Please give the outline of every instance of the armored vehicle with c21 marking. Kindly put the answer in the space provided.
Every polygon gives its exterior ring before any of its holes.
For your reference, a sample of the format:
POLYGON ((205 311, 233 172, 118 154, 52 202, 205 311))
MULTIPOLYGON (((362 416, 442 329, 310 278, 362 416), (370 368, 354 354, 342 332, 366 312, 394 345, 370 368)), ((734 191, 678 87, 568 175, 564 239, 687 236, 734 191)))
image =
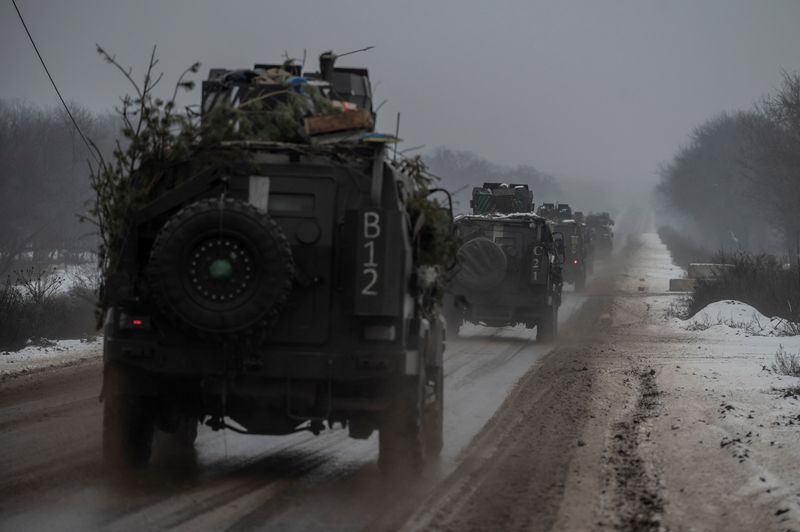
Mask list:
POLYGON ((472 207, 477 213, 456 217, 456 225, 463 243, 458 251, 458 266, 449 283, 445 306, 449 335, 454 337, 463 323, 472 323, 495 327, 522 324, 529 328, 537 327, 537 340, 550 341, 556 337, 562 284, 561 265, 563 250, 555 239, 547 220, 531 212, 517 212, 520 207, 533 211, 532 195, 524 185, 508 185, 497 189, 513 191, 508 196, 512 198, 528 193, 525 201, 510 202, 506 213, 498 212, 497 208, 480 209, 480 205, 497 206, 497 201, 477 201, 487 196, 483 191, 490 188, 484 185, 483 189, 475 188, 472 207))

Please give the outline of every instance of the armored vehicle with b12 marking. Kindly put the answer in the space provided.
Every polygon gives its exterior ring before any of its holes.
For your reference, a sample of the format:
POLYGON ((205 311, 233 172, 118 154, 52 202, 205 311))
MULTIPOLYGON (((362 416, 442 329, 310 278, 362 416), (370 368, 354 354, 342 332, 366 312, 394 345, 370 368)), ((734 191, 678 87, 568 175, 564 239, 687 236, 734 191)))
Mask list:
POLYGON ((148 463, 155 428, 171 433, 188 446, 196 438, 198 424, 250 434, 284 435, 306 430, 316 433, 339 422, 353 438, 362 439, 379 430, 381 468, 389 471, 416 470, 442 450, 444 320, 439 316, 442 265, 430 263, 433 221, 451 228, 453 211, 428 198, 430 191, 413 164, 395 162, 385 154, 386 136, 375 134, 367 70, 334 67, 332 54, 322 54, 320 73, 304 74, 291 65, 260 65, 244 71, 213 70, 203 87, 203 114, 209 118, 217 107, 237 110, 236 121, 253 112, 270 125, 287 123, 269 116, 289 93, 310 110, 290 141, 238 140, 222 142, 214 150, 236 150, 223 166, 200 165, 204 152, 163 171, 161 191, 133 213, 124 250, 106 281, 107 305, 104 332, 104 453, 110 461, 134 467, 148 463), (311 93, 339 111, 323 115, 310 114, 320 101, 305 101, 311 93), (435 216, 420 216, 420 207, 428 205, 435 216))

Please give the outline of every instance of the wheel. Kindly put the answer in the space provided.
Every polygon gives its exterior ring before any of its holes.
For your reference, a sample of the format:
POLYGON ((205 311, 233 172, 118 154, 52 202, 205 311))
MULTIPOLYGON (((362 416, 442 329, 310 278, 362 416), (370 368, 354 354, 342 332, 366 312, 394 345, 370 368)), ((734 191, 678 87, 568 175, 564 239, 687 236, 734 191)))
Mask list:
POLYGON ((282 230, 269 215, 244 202, 228 198, 199 200, 182 209, 170 218, 159 232, 152 249, 147 270, 147 280, 158 308, 176 324, 200 333, 236 335, 263 330, 276 319, 292 288, 294 265, 290 246, 282 230))
POLYGON ((429 368, 428 374, 432 376, 428 381, 426 388, 426 405, 424 422, 425 428, 424 434, 425 438, 425 452, 428 459, 434 459, 439 457, 443 448, 444 441, 443 434, 444 406, 444 378, 443 367, 429 368))
POLYGON ((557 337, 557 329, 558 325, 557 321, 558 313, 558 306, 552 304, 546 311, 544 316, 539 323, 537 327, 537 341, 544 343, 555 341, 557 337))
POLYGON ((473 291, 488 292, 502 283, 505 278, 508 265, 508 260, 502 248, 491 240, 484 237, 478 237, 464 243, 459 249, 457 253, 459 264, 459 268, 453 280, 453 285, 463 289, 468 293, 473 291))
POLYGON ((194 445, 198 435, 199 418, 184 414, 167 432, 156 424, 158 430, 154 433, 151 466, 159 470, 181 470, 190 471, 195 469, 197 465, 197 452, 194 445))
POLYGON ((112 394, 107 395, 104 400, 103 419, 103 454, 106 465, 114 468, 131 469, 145 468, 151 458, 154 427, 154 416, 146 398, 141 397, 130 394, 112 394))
POLYGON ((183 447, 189 448, 193 447, 198 435, 198 419, 193 416, 184 416, 180 421, 176 429, 171 435, 176 442, 183 447))
POLYGON ((390 395, 393 399, 379 430, 379 468, 385 474, 391 476, 413 474, 420 474, 428 463, 440 455, 443 445, 443 373, 441 367, 426 373, 424 366, 418 377, 401 377, 392 387, 390 395))
POLYGON ((446 322, 446 336, 448 340, 457 338, 459 334, 460 328, 462 321, 461 317, 454 314, 447 317, 446 322))
POLYGON ((440 316, 443 316, 443 329, 446 334, 445 340, 457 338, 462 324, 464 323, 466 314, 466 302, 462 296, 458 295, 453 295, 448 293, 444 297, 443 304, 443 308, 440 316))

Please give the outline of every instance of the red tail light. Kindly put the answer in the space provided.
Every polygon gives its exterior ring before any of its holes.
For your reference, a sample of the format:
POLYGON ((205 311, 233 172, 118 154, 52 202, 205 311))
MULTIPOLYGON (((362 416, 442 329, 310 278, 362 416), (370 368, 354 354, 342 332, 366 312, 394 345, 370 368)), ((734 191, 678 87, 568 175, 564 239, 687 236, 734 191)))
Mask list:
POLYGON ((144 315, 132 315, 124 311, 119 311, 118 318, 118 325, 121 330, 151 330, 151 317, 144 315))

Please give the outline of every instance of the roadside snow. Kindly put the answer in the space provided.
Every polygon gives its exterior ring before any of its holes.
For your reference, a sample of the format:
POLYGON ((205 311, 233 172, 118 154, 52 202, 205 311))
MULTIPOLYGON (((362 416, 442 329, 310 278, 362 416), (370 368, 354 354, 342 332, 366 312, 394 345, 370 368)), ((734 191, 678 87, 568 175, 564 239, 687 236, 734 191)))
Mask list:
POLYGON ((764 336, 781 337, 794 336, 793 328, 783 319, 776 317, 767 317, 751 306, 735 300, 726 300, 710 304, 687 320, 675 319, 679 326, 689 331, 701 331, 713 336, 764 336))
POLYGON ((60 340, 47 343, 47 346, 36 346, 32 345, 15 352, 0 351, 0 381, 10 377, 41 371, 47 369, 73 365, 88 360, 102 357, 102 337, 89 340, 60 340))
POLYGON ((69 265, 65 267, 54 271, 53 275, 59 276, 63 281, 58 288, 57 293, 61 294, 67 293, 76 288, 95 290, 99 287, 100 281, 100 273, 95 263, 88 263, 87 264, 69 265))
POLYGON ((622 280, 623 291, 634 292, 644 286, 650 297, 617 299, 614 320, 619 335, 624 338, 628 353, 655 370, 660 408, 659 414, 644 430, 653 434, 648 447, 640 449, 645 459, 659 465, 667 511, 663 526, 674 529, 726 530, 800 529, 800 490, 800 465, 795 458, 800 452, 800 379, 776 371, 776 353, 800 362, 800 336, 788 336, 784 322, 768 318, 750 306, 737 301, 722 301, 710 305, 686 321, 671 317, 670 307, 679 302, 678 296, 657 293, 653 290, 672 266, 671 257, 655 235, 647 235, 622 280))

